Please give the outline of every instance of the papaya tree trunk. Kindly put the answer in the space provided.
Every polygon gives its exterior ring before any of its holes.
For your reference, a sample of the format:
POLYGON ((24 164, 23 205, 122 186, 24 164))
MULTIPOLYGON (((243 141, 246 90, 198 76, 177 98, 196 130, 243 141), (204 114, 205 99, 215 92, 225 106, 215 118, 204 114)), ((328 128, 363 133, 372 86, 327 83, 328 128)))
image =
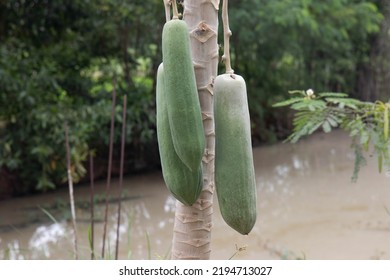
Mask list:
POLYGON ((183 17, 188 26, 191 40, 191 48, 196 77, 198 92, 202 111, 203 123, 206 140, 206 145, 203 160, 203 190, 197 202, 191 206, 185 206, 177 200, 173 234, 172 259, 209 259, 211 251, 211 237, 213 206, 214 180, 214 162, 215 140, 213 109, 213 83, 214 79, 217 75, 218 57, 218 45, 217 41, 218 33, 218 18, 219 0, 184 0, 183 4, 184 8, 183 17))

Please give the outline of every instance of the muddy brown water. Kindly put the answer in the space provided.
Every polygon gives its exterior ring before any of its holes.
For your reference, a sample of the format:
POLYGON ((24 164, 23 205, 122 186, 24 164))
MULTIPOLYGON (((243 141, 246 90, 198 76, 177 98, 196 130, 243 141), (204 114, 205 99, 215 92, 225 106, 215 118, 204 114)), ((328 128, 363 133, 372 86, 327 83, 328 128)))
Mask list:
MULTIPOLYGON (((282 143, 253 149, 257 179, 258 203, 258 218, 254 230, 247 236, 242 236, 224 224, 216 204, 214 210, 214 227, 212 233, 212 259, 301 259, 390 259, 390 176, 385 172, 379 175, 374 158, 368 157, 367 166, 361 169, 357 183, 351 182, 354 155, 350 147, 350 138, 340 130, 329 134, 316 134, 294 145, 282 143)), ((67 190, 53 193, 9 200, 0 202, 0 259, 72 259, 72 233, 67 190)), ((124 259, 160 259, 169 256, 171 244, 175 205, 175 201, 168 192, 163 182, 161 173, 155 172, 125 179, 119 258, 124 259)), ((79 253, 81 259, 91 258, 88 240, 89 216, 89 186, 76 186, 75 191, 79 253)), ((95 251, 100 255, 104 210, 102 200, 104 196, 105 182, 96 182, 95 227, 95 251)), ((119 185, 114 179, 112 196, 109 206, 108 240, 106 258, 113 258, 115 245, 117 198, 115 191, 119 185)))

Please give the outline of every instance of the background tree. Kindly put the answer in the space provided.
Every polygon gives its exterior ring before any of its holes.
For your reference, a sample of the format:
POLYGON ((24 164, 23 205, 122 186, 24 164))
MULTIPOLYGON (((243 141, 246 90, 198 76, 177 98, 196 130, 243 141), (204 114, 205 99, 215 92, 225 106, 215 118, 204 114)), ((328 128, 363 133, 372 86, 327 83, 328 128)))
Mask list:
MULTIPOLYGON (((15 193, 21 193, 35 189, 44 191, 62 183, 66 178, 63 121, 67 120, 70 126, 70 137, 74 175, 77 180, 85 175, 85 161, 89 150, 96 150, 97 165, 105 165, 108 142, 112 80, 114 76, 118 82, 118 93, 129 93, 129 101, 127 137, 128 152, 127 163, 128 170, 138 170, 158 161, 155 136, 153 77, 157 63, 161 59, 159 42, 161 38, 160 32, 143 32, 160 26, 162 4, 158 1, 150 2, 150 7, 145 7, 143 0, 127 2, 115 0, 81 1, 16 1, 1 1, 0 6, 1 15, 0 26, 0 156, 1 176, 19 178, 13 185, 15 193)), ((117 121, 121 121, 120 109, 118 104, 117 121)), ((118 140, 120 134, 119 125, 114 137, 118 140)))
MULTIPOLYGON (((327 90, 353 92, 354 97, 366 96, 375 98, 375 93, 357 91, 359 70, 369 66, 373 40, 377 37, 383 17, 375 1, 361 1, 349 0, 327 1, 297 0, 267 1, 245 0, 247 1, 231 1, 231 27, 236 33, 232 38, 233 60, 237 72, 246 77, 252 119, 254 123, 253 132, 254 140, 263 141, 273 141, 286 135, 290 129, 288 114, 281 114, 272 109, 272 104, 280 100, 287 98, 286 94, 288 90, 296 88, 313 88, 318 91, 327 90)), ((361 80, 367 76, 360 75, 361 80)))

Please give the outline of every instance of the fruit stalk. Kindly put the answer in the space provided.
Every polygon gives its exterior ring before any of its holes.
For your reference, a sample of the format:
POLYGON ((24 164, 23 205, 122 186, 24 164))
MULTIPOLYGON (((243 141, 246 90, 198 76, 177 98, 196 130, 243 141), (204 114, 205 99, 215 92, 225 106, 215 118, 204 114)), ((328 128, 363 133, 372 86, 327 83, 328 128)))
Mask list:
POLYGON ((235 72, 234 71, 231 66, 230 53, 230 38, 232 34, 232 33, 229 26, 228 11, 228 0, 223 0, 222 11, 222 16, 224 35, 224 53, 222 57, 222 61, 225 63, 226 73, 228 74, 232 74, 235 72))

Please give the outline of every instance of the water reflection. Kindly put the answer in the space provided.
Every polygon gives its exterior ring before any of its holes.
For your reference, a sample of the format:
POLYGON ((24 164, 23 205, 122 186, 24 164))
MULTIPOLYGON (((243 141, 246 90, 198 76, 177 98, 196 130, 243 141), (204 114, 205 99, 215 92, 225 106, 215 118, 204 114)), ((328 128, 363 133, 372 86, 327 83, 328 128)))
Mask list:
POLYGON ((29 242, 29 248, 32 253, 32 257, 35 258, 43 256, 45 258, 51 257, 51 246, 57 245, 59 240, 71 235, 68 231, 66 223, 56 223, 51 225, 46 226, 44 225, 38 226, 31 238, 29 242))
POLYGON ((175 207, 176 201, 173 196, 167 196, 167 198, 164 205, 164 211, 168 213, 174 213, 175 211, 175 207))
POLYGON ((19 242, 18 240, 13 240, 7 244, 7 248, 5 252, 4 253, 9 259, 18 260, 23 260, 24 258, 23 254, 20 252, 22 251, 20 247, 19 242))

